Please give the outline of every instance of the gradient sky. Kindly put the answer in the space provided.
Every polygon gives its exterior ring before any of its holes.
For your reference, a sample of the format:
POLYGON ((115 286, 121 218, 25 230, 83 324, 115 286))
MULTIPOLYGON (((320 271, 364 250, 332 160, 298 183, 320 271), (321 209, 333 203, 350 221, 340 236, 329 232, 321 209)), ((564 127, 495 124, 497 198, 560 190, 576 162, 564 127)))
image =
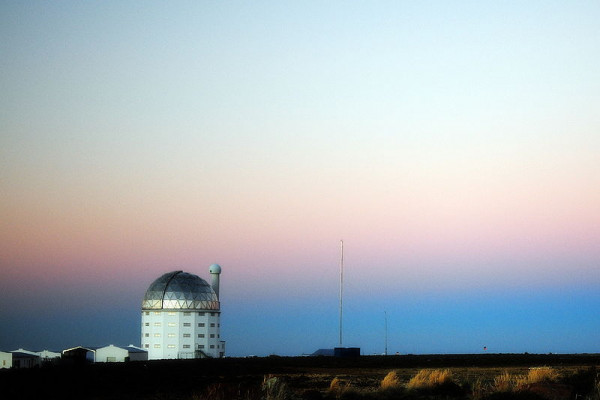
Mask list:
POLYGON ((78 345, 140 344, 140 302, 150 282, 167 271, 182 269, 208 279, 208 265, 221 263, 222 333, 229 355, 296 355, 338 345, 339 239, 345 243, 344 345, 361 347, 365 355, 385 351, 385 311, 388 319, 388 350, 392 353, 478 353, 486 346, 490 352, 600 352, 600 19, 600 2, 591 1, 473 1, 267 2, 1 1, 0 11, 0 349, 61 349, 78 345))

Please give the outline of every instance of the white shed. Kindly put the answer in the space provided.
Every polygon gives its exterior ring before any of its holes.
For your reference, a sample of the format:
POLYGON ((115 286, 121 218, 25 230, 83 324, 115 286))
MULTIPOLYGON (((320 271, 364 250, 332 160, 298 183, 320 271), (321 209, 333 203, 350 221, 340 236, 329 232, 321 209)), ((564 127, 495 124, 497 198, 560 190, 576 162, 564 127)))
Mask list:
POLYGON ((137 361, 148 360, 147 351, 132 345, 126 347, 116 346, 112 345, 99 348, 96 351, 96 362, 114 362, 137 361))
POLYGON ((147 361, 148 359, 148 352, 145 350, 141 348, 134 346, 130 344, 130 345, 125 348, 128 349, 129 355, 129 360, 132 361, 147 361))
POLYGON ((12 363, 14 368, 30 368, 40 366, 40 358, 37 354, 29 352, 13 351, 12 354, 12 363))
POLYGON ((49 361, 60 358, 61 357, 61 353, 48 350, 43 350, 36 353, 39 355, 43 362, 49 361))
POLYGON ((0 351, 0 369, 7 368, 11 368, 12 366, 12 354, 13 353, 9 352, 0 351))
POLYGON ((91 363, 95 362, 96 354, 96 348, 88 347, 77 346, 72 348, 66 349, 62 351, 62 358, 64 362, 71 363, 80 364, 91 363))
POLYGON ((20 348, 16 350, 11 351, 14 353, 21 353, 33 355, 36 355, 40 357, 40 362, 47 362, 61 357, 61 353, 48 350, 36 351, 27 350, 22 348, 20 348))
POLYGON ((112 345, 101 347, 96 350, 96 362, 124 362, 128 355, 128 351, 120 347, 112 345))

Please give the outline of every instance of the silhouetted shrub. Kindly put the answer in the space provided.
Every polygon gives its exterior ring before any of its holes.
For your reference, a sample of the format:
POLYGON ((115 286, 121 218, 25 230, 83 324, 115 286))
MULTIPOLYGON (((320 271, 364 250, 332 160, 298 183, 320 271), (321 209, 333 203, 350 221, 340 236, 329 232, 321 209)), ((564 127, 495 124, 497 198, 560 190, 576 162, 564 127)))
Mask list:
POLYGON ((589 395, 593 394, 594 390, 599 390, 596 386, 598 383, 598 373, 596 367, 592 367, 585 369, 581 369, 569 376, 564 378, 564 382, 572 386, 575 393, 579 395, 589 395))
POLYGON ((323 398, 322 394, 317 390, 313 389, 308 389, 303 392, 301 396, 301 400, 322 400, 323 398))
POLYGON ((548 400, 543 397, 535 393, 530 392, 526 391, 520 391, 516 392, 495 392, 483 398, 483 399, 488 400, 548 400))

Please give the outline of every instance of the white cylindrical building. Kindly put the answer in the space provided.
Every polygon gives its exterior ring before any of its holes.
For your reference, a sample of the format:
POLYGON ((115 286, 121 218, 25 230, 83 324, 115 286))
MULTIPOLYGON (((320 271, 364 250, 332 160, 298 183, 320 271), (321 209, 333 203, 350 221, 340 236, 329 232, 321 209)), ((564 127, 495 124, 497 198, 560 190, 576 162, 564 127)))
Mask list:
MULTIPOLYGON (((180 271, 174 271, 165 274, 154 281, 146 291, 142 304, 141 347, 148 351, 148 359, 170 359, 216 357, 223 357, 225 353, 225 344, 220 338, 220 304, 218 294, 218 273, 217 277, 217 292, 204 280, 196 275, 180 271)), ((210 269, 214 285, 213 265, 210 269)))
POLYGON ((218 298, 219 296, 219 285, 220 281, 221 267, 217 264, 213 264, 209 267, 209 271, 211 275, 211 285, 218 298))

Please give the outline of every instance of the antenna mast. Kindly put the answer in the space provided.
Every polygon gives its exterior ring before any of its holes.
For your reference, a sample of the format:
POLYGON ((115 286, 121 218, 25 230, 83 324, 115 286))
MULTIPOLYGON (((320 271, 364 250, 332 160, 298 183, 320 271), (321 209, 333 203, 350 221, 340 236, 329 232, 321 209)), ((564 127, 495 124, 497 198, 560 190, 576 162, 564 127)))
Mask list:
POLYGON ((388 326, 387 315, 387 311, 384 311, 385 321, 385 350, 384 355, 388 356, 388 326))
POLYGON ((342 337, 343 315, 343 265, 344 261, 343 254, 343 240, 340 240, 341 251, 340 262, 340 279, 339 302, 339 342, 340 348, 342 345, 342 337))

